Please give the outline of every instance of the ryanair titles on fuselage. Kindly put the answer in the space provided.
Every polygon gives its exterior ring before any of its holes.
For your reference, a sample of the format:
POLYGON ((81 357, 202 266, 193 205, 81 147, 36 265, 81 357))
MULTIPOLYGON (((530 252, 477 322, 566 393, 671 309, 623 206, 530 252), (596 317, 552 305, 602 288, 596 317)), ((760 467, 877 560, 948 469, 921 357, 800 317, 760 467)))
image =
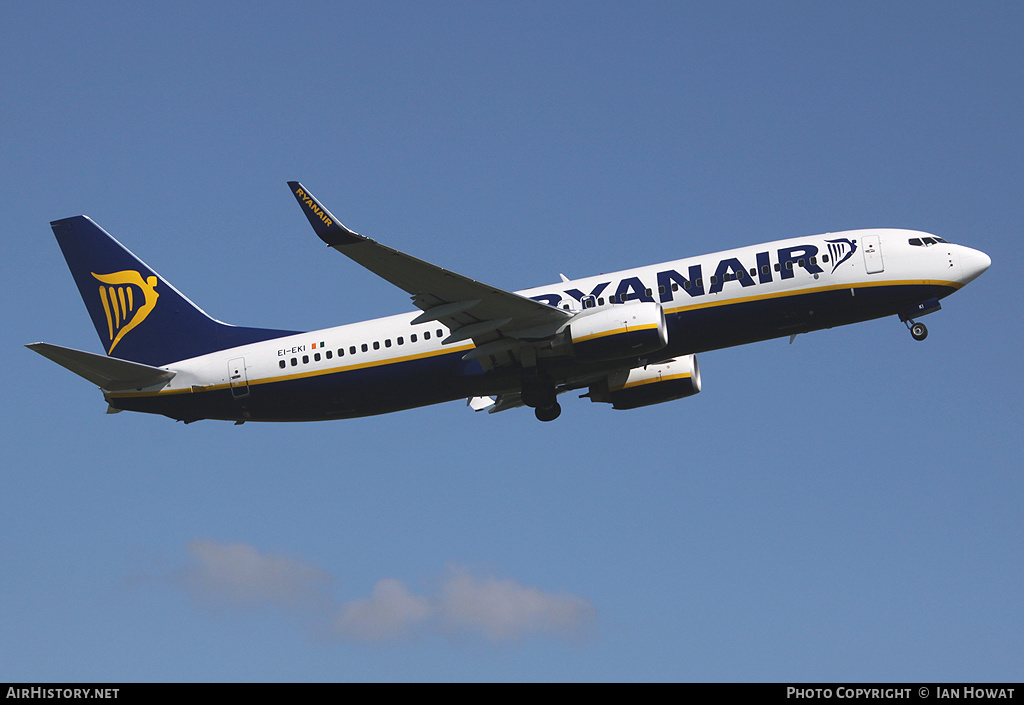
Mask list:
MULTIPOLYGON (((547 293, 529 297, 557 308, 567 296, 584 305, 584 301, 607 296, 611 303, 630 301, 655 302, 655 295, 662 304, 673 300, 673 283, 692 298, 721 292, 726 281, 735 281, 745 288, 773 282, 777 276, 780 280, 792 279, 798 266, 810 274, 817 275, 824 271, 818 262, 819 247, 812 244, 800 244, 780 248, 776 252, 777 256, 773 262, 768 251, 753 253, 755 267, 749 267, 736 256, 720 259, 711 277, 705 278, 703 264, 691 264, 684 275, 674 269, 658 270, 656 288, 647 287, 638 276, 622 277, 614 291, 609 290, 614 281, 599 282, 588 293, 576 288, 558 292, 547 293)), ((832 263, 832 273, 857 250, 856 240, 841 238, 827 241, 831 260, 827 253, 822 262, 832 263)))

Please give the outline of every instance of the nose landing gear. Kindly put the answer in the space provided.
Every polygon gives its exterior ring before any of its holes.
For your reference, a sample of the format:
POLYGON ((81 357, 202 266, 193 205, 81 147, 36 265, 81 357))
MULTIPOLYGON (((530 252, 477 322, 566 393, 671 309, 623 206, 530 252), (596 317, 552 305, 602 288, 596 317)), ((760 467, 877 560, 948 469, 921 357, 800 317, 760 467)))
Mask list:
POLYGON ((910 331, 913 338, 918 341, 924 340, 927 336, 928 332, 925 325, 914 320, 913 316, 922 316, 940 310, 941 306, 938 298, 934 297, 921 303, 910 309, 899 314, 900 320, 904 322, 910 331))
POLYGON ((928 333, 926 326, 922 323, 907 319, 905 322, 913 338, 918 341, 922 341, 927 337, 928 333))

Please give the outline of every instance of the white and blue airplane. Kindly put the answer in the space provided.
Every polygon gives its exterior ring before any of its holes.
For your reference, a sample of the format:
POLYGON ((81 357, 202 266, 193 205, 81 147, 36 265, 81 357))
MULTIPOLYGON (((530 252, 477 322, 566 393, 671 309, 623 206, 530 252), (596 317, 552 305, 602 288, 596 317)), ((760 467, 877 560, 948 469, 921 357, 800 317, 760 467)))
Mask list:
POLYGON ((471 279, 387 247, 346 228, 297 181, 288 184, 317 235, 330 246, 408 293, 419 311, 309 332, 229 326, 212 318, 84 215, 50 223, 105 349, 105 356, 40 342, 26 346, 101 387, 110 413, 127 410, 161 414, 179 420, 302 421, 361 417, 465 398, 473 410, 499 411, 518 406, 533 407, 538 420, 551 421, 560 415, 559 394, 586 389, 581 396, 626 410, 688 397, 702 390, 697 353, 895 315, 922 341, 928 330, 914 319, 940 309, 939 301, 981 275, 992 263, 986 254, 923 232, 895 229, 858 230, 784 240, 576 280, 512 293, 471 279))

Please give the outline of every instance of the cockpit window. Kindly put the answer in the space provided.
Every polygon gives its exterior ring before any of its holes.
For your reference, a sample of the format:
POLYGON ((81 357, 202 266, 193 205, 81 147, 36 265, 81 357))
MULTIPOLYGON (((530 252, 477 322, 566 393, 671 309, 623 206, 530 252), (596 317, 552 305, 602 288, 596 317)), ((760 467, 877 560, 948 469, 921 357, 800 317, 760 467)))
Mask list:
POLYGON ((929 236, 930 237, 918 238, 909 238, 908 243, 913 246, 930 246, 941 243, 948 244, 948 242, 944 239, 939 237, 929 236))

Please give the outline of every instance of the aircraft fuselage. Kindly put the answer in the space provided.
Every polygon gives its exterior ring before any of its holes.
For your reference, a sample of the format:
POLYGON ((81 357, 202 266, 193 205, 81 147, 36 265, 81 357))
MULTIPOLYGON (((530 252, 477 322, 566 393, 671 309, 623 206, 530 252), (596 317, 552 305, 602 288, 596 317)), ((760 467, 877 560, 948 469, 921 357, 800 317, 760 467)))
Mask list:
MULTIPOLYGON (((893 315, 911 315, 915 305, 949 296, 984 271, 990 261, 983 253, 912 230, 878 229, 851 231, 774 242, 524 290, 516 294, 574 314, 646 303, 662 306, 669 342, 663 349, 636 358, 580 363, 566 346, 541 350, 538 365, 559 391, 586 387, 618 370, 729 347, 893 315)), ((169 363, 176 376, 161 387, 104 393, 113 408, 164 414, 185 421, 204 419, 287 421, 345 418, 378 414, 463 398, 515 394, 522 384, 521 367, 495 365, 468 355, 476 346, 472 340, 443 343, 452 331, 437 321, 415 322, 418 312, 404 314, 256 342, 169 363)))

